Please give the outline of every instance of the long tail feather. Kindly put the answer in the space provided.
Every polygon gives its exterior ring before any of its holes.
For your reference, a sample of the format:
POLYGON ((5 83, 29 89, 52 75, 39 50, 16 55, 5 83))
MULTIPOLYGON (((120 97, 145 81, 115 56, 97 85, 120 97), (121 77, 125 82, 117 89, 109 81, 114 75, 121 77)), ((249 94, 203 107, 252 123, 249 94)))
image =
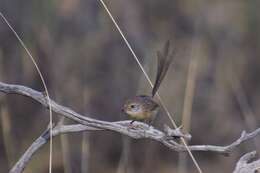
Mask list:
POLYGON ((158 51, 157 54, 158 64, 157 69, 157 73, 155 83, 152 92, 152 98, 155 95, 158 90, 161 83, 164 78, 173 59, 173 53, 169 53, 170 45, 170 41, 167 41, 162 52, 158 51))

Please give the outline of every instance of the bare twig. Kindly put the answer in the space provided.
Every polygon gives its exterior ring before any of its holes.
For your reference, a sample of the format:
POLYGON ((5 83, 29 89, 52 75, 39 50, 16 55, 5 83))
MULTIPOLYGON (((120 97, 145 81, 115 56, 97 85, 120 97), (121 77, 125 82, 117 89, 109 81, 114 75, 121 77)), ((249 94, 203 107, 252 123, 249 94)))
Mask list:
POLYGON ((260 171, 260 159, 253 161, 251 160, 256 158, 256 151, 252 151, 254 152, 247 153, 240 158, 236 165, 236 167, 233 173, 259 173, 260 171))
MULTIPOLYGON (((50 127, 48 127, 31 145, 22 156, 16 163, 10 171, 9 173, 18 173, 22 172, 26 165, 34 154, 45 144, 49 141, 50 137, 50 127)), ((57 126, 53 128, 52 135, 53 137, 61 134, 75 132, 90 130, 99 130, 97 129, 92 127, 88 127, 83 125, 57 125, 57 126)))
MULTIPOLYGON (((2 13, 1 11, 0 14, 1 17, 4 21, 15 36, 27 54, 34 66, 40 78, 46 94, 46 98, 49 106, 49 120, 50 118, 49 124, 52 124, 53 121, 52 116, 52 107, 50 103, 50 99, 48 89, 45 80, 39 67, 38 66, 38 65, 31 53, 21 38, 17 33, 15 30, 6 18, 2 13)), ((50 142, 49 159, 49 173, 52 173, 52 137, 51 135, 50 142)), ((52 133, 52 129, 51 128, 50 133, 52 133)))
POLYGON ((164 126, 164 132, 165 132, 167 136, 172 137, 177 137, 175 136, 180 137, 182 137, 187 140, 189 140, 187 141, 191 140, 191 136, 192 137, 190 134, 186 133, 185 134, 181 131, 182 127, 182 126, 179 127, 175 129, 171 129, 169 126, 165 125, 164 126))
MULTIPOLYGON (((11 173, 18 173, 22 172, 22 171, 33 155, 36 152, 45 144, 47 143, 50 137, 50 133, 49 132, 50 128, 48 127, 42 134, 39 138, 36 139, 19 160, 13 167, 10 172, 11 173)), ((92 131, 101 130, 101 129, 87 126, 79 124, 71 125, 62 125, 60 124, 53 128, 53 132, 52 135, 55 136, 62 134, 69 133, 87 131, 92 131)), ((250 139, 248 138, 253 137, 252 133, 247 135, 243 133, 245 135, 242 135, 237 141, 239 142, 235 142, 229 146, 228 146, 225 148, 233 149, 235 145, 239 145, 244 140, 250 139)), ((185 147, 181 150, 185 151, 185 147)), ((124 122, 118 122, 121 123, 126 123, 124 122)), ((257 130, 260 131, 260 129, 257 130)))
MULTIPOLYGON (((176 151, 186 151, 185 146, 181 145, 174 141, 174 138, 169 138, 166 133, 152 127, 150 127, 146 124, 140 122, 136 122, 136 128, 129 128, 129 121, 124 121, 110 122, 98 120, 91 118, 83 116, 67 107, 60 105, 54 101, 50 100, 53 110, 53 111, 79 123, 88 127, 85 128, 89 128, 91 127, 100 130, 108 130, 120 133, 136 139, 147 138, 157 141, 163 144, 169 148, 176 151)), ((243 142, 247 140, 251 139, 260 134, 260 127, 254 131, 250 133, 243 132, 240 138, 231 144, 227 146, 202 145, 190 145, 189 148, 194 151, 210 151, 224 154, 228 153, 243 142)), ((0 91, 9 94, 17 94, 26 96, 31 98, 40 103, 44 106, 48 108, 48 105, 46 97, 43 93, 37 91, 27 87, 19 85, 13 85, 0 82, 0 91)), ((85 126, 78 125, 82 128, 85 126)), ((175 133, 178 134, 178 132, 175 133)))
MULTIPOLYGON (((40 137, 35 140, 32 144, 26 151, 13 167, 10 172, 11 173, 21 173, 31 158, 43 145, 47 143, 50 138, 50 128, 48 127, 42 134, 40 137)), ((54 137, 61 134, 79 132, 86 131, 90 131, 103 130, 101 129, 87 126, 79 124, 69 125, 65 125, 59 124, 53 128, 53 131, 52 136, 54 137)), ((235 142, 230 145, 225 147, 221 147, 215 146, 215 148, 226 148, 226 152, 231 151, 234 147, 239 145, 240 143, 253 137, 257 134, 257 131, 259 134, 260 129, 248 134, 242 133, 241 137, 235 142)), ((186 151, 185 150, 184 146, 180 146, 182 147, 182 151, 186 151)), ((127 122, 117 122, 123 124, 127 122)), ((192 151, 192 147, 195 147, 193 146, 189 146, 192 151)), ((203 145, 200 145, 201 149, 202 149, 203 145)), ((214 148, 214 145, 210 147, 214 148)), ((207 148, 206 144, 204 147, 207 148)), ((202 151, 206 151, 208 150, 204 150, 202 151)), ((140 124, 137 125, 141 125, 141 122, 140 124)), ((200 147, 196 148, 199 149, 199 148, 200 147)), ((234 172, 237 173, 239 172, 234 172)))
MULTIPOLYGON (((179 131, 170 133, 178 136, 168 136, 169 130, 168 132, 164 132, 149 126, 147 124, 139 122, 135 122, 135 128, 129 128, 130 121, 122 121, 112 122, 102 121, 87 117, 83 116, 67 107, 60 105, 51 99, 50 101, 53 111, 79 123, 78 125, 68 126, 62 126, 62 131, 60 128, 56 129, 52 129, 55 131, 54 135, 61 133, 77 132, 87 130, 108 130, 116 132, 131 137, 135 139, 148 138, 159 142, 163 144, 169 148, 176 151, 181 152, 187 151, 184 145, 177 143, 175 140, 176 137, 182 137, 187 135, 180 133, 180 129, 176 129, 179 131)), ((243 131, 239 139, 229 145, 225 146, 205 145, 192 145, 188 146, 190 150, 195 151, 207 151, 219 153, 224 154, 229 154, 234 148, 238 146, 243 142, 253 138, 260 134, 260 127, 254 131, 250 133, 243 131)), ((46 96, 42 93, 27 87, 19 85, 13 85, 0 82, 0 91, 9 94, 17 94, 29 97, 40 103, 47 108, 49 108, 46 96)), ((40 137, 32 145, 32 151, 39 149, 39 143, 42 145, 48 141, 40 137)), ((29 159, 32 155, 32 153, 28 153, 30 154, 26 154, 29 159)))

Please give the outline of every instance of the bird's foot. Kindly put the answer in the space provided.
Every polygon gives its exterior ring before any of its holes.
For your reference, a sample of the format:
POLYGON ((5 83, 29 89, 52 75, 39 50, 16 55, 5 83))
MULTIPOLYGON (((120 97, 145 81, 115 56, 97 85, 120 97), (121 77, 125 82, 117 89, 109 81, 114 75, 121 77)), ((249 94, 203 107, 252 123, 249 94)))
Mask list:
POLYGON ((131 124, 131 123, 128 125, 128 129, 138 130, 138 129, 142 128, 142 126, 138 124, 131 124))
POLYGON ((134 119, 133 122, 132 120, 128 126, 128 129, 138 130, 139 129, 145 130, 146 126, 145 128, 142 124, 134 124, 134 119))

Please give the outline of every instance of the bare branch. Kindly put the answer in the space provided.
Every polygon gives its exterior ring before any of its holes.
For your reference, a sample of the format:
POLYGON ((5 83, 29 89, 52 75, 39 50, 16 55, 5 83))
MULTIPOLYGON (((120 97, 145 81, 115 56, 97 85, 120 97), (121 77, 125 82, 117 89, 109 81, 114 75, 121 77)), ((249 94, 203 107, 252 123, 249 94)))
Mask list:
MULTIPOLYGON (((86 117, 77 113, 69 108, 60 105, 51 99, 51 104, 54 112, 62 115, 65 117, 75 121, 83 125, 101 130, 108 130, 116 132, 137 139, 143 138, 147 138, 155 140, 176 151, 186 151, 186 147, 174 141, 174 138, 170 138, 167 134, 159 130, 140 122, 136 122, 136 128, 129 128, 129 121, 124 121, 110 122, 97 120, 92 118, 86 117)), ((228 153, 243 142, 247 140, 251 139, 260 134, 260 128, 250 133, 243 132, 240 138, 231 144, 227 146, 202 145, 189 145, 190 150, 197 151, 210 151, 224 154, 228 153)), ((38 102, 47 108, 48 108, 47 98, 46 98, 45 94, 24 86, 7 84, 0 82, 0 91, 9 94, 17 94, 26 96, 31 98, 38 102)), ((174 133, 178 135, 178 132, 174 133)), ((183 134, 180 135, 183 136, 183 134)))
POLYGON ((179 127, 175 129, 171 129, 169 126, 165 125, 164 126, 164 130, 167 136, 173 137, 176 136, 182 137, 187 140, 191 140, 191 135, 189 134, 183 134, 181 131, 182 126, 179 127))
MULTIPOLYGON (((47 143, 50 138, 50 128, 48 127, 32 144, 26 151, 13 167, 10 171, 10 173, 18 173, 22 172, 28 162, 35 153, 39 149, 45 144, 47 143)), ((85 125, 78 124, 70 125, 63 125, 59 123, 54 127, 52 131, 52 136, 54 137, 61 134, 77 132, 88 131, 92 131, 103 130, 103 129, 85 126, 85 125)), ((126 122, 117 122, 120 123, 125 124, 126 122)), ((130 122, 130 121, 128 122, 129 124, 130 122)), ((184 134, 179 134, 182 135, 184 134)))
MULTIPOLYGON (((26 151, 13 167, 10 172, 11 173, 21 173, 31 158, 43 145, 47 143, 50 137, 49 128, 47 128, 42 134, 40 137, 38 137, 26 151)), ((65 125, 59 124, 53 128, 53 137, 57 136, 61 134, 77 132, 88 131, 92 131, 103 130, 103 129, 85 126, 85 125, 78 124, 70 125, 65 125)), ((232 149, 234 148, 234 144, 235 143, 235 145, 239 145, 240 143, 238 141, 242 142, 244 140, 250 136, 252 137, 252 135, 256 133, 254 132, 247 135, 243 134, 236 142, 228 146, 225 148, 232 149)), ((248 157, 243 157, 244 159, 241 158, 238 164, 236 169, 242 170, 243 165, 245 165, 250 158, 248 157), (245 159, 249 158, 248 159, 248 160, 245 159), (244 162, 242 161, 245 160, 244 162)), ((173 131, 172 133, 179 133, 179 128, 178 131, 176 132, 173 131)), ((120 123, 124 124, 127 122, 117 122, 120 123)), ((249 167, 252 167, 253 163, 252 165, 251 163, 249 167)), ((137 122, 139 126, 142 125, 137 122)), ((259 166, 259 163, 256 164, 259 166)), ((175 143, 178 145, 180 144, 175 143)), ((129 120, 128 123, 130 122, 129 120)), ((237 173, 239 172, 234 172, 237 173)))
POLYGON ((259 173, 260 171, 260 159, 256 160, 257 161, 253 161, 251 160, 256 158, 256 151, 252 151, 254 152, 247 153, 240 158, 236 165, 236 167, 233 173, 259 173))
MULTIPOLYGON (((9 173, 21 173, 35 152, 37 152, 43 145, 47 143, 50 138, 50 127, 48 127, 31 145, 22 156, 16 163, 10 171, 9 173)), ((84 126, 84 125, 77 124, 75 125, 57 125, 57 126, 53 128, 52 135, 53 137, 64 133, 78 132, 83 131, 99 130, 99 129, 91 127, 84 126)))

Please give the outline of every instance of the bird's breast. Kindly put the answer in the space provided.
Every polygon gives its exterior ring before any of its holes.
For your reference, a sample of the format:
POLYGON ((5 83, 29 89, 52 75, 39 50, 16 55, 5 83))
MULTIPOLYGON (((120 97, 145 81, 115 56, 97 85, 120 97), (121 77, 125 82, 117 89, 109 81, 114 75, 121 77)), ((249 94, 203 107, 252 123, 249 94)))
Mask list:
POLYGON ((157 113, 158 111, 158 109, 154 110, 150 111, 152 110, 144 111, 143 111, 132 113, 134 112, 129 112, 128 114, 131 119, 138 120, 152 119, 157 113))

